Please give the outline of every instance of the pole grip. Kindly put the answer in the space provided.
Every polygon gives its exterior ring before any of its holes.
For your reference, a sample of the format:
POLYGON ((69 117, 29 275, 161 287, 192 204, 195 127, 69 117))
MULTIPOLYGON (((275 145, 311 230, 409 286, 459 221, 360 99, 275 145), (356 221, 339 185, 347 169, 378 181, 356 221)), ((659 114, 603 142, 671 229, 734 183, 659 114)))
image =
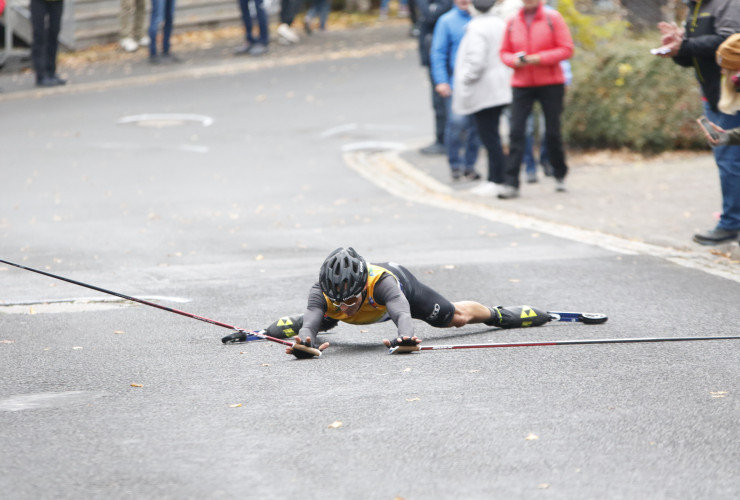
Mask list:
POLYGON ((404 346, 402 345, 391 348, 389 351, 390 354, 400 354, 413 352, 422 350, 418 344, 414 346, 404 346))
POLYGON ((318 349, 312 347, 308 347, 304 345, 297 343, 292 343, 294 344, 290 344, 293 349, 301 351, 312 355, 313 356, 321 356, 321 351, 318 349))

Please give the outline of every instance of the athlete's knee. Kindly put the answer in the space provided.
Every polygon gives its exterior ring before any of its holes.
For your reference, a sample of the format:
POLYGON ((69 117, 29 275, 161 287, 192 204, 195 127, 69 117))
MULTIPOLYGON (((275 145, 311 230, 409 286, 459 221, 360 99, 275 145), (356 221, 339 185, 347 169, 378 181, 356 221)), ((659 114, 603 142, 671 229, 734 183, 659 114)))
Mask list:
POLYGON ((452 319, 448 325, 450 327, 461 327, 466 325, 473 319, 473 315, 471 310, 463 304, 459 303, 454 303, 455 309, 452 319))

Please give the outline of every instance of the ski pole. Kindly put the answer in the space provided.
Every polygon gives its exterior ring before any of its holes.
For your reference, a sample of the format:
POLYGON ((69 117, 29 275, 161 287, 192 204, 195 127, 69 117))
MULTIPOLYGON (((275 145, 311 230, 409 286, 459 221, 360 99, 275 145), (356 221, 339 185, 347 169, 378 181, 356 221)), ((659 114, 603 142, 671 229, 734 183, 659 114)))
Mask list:
POLYGON ((561 340, 557 341, 525 342, 503 343, 473 344, 452 345, 410 346, 399 346, 388 349, 390 354, 405 353, 417 351, 444 350, 466 349, 489 348, 526 347, 549 346, 576 345, 608 344, 631 343, 664 342, 690 341, 709 340, 719 340, 740 339, 740 336, 705 336, 703 337, 659 337, 612 339, 561 340))
POLYGON ((317 349, 268 336, 256 331, 242 329, 225 323, 155 303, 81 282, 36 269, 24 266, 0 259, 1 263, 63 281, 124 299, 170 312, 225 328, 244 332, 266 340, 292 347, 292 348, 312 354, 314 356, 320 356, 321 352, 317 349))

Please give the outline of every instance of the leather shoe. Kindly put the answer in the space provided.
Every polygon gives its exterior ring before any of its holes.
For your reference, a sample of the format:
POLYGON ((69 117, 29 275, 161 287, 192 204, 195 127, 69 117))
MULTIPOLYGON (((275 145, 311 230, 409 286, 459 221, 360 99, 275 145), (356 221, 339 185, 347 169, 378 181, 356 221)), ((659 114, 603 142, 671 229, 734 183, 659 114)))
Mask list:
POLYGON ((730 241, 737 240, 740 235, 740 231, 727 230, 719 228, 717 228, 702 234, 695 234, 693 238, 694 241, 702 245, 715 245, 730 241))
POLYGON ((40 77, 42 78, 37 78, 36 82, 36 86, 39 87, 53 87, 58 85, 57 81, 52 77, 40 77))
POLYGON ((67 81, 61 78, 57 75, 55 75, 50 78, 56 83, 54 84, 59 86, 63 85, 66 85, 67 81))

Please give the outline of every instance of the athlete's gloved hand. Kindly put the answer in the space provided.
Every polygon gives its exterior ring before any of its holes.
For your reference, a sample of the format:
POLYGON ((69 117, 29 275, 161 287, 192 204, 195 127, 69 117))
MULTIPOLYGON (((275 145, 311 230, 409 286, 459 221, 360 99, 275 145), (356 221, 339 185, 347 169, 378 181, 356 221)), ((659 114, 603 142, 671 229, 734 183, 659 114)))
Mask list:
POLYGON ((423 341, 415 336, 412 337, 405 336, 401 337, 398 337, 392 340, 384 339, 383 342, 386 347, 392 348, 400 346, 409 346, 413 347, 421 343, 423 341))
POLYGON ((322 344, 316 349, 313 345, 309 335, 303 342, 300 337, 295 337, 296 343, 295 341, 294 347, 290 347, 286 348, 286 354, 292 354, 298 359, 309 359, 320 355, 330 344, 326 342, 322 344), (307 352, 304 350, 297 348, 293 348, 297 345, 299 345, 313 350, 315 352, 307 352))

